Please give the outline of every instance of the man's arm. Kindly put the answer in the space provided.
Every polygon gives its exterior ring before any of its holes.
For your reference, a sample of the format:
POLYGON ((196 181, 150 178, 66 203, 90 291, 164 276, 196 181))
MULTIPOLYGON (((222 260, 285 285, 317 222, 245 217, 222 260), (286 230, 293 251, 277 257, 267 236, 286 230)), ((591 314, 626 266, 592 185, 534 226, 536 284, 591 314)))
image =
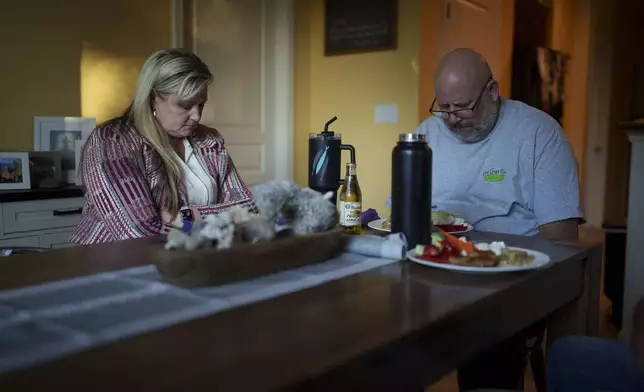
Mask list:
POLYGON ((581 208, 577 164, 570 144, 557 124, 552 120, 550 126, 545 125, 538 131, 535 148, 534 187, 534 201, 533 206, 539 228, 539 236, 560 241, 578 240, 578 226, 584 222, 581 208))
POLYGON ((578 240, 579 237, 578 232, 579 220, 575 218, 571 219, 566 219, 545 224, 540 226, 538 236, 554 240, 563 241, 578 240))

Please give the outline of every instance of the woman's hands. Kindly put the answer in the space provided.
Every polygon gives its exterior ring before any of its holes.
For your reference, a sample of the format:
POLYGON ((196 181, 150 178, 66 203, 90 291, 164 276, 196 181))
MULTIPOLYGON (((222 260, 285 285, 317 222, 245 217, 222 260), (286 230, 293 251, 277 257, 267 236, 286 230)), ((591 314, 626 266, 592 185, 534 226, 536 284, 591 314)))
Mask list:
POLYGON ((181 220, 181 216, 179 213, 174 219, 172 216, 170 212, 166 210, 162 210, 161 213, 161 218, 163 222, 168 224, 176 228, 182 228, 183 225, 181 220))
POLYGON ((191 211, 195 222, 198 222, 203 220, 203 218, 200 212, 196 207, 192 206, 189 207, 191 211))
MULTIPOLYGON (((177 228, 183 228, 183 223, 181 218, 181 214, 177 214, 177 216, 173 219, 169 211, 165 210, 161 210, 161 218, 163 222, 171 225, 177 228)), ((192 213, 193 218, 195 223, 204 220, 201 214, 197 208, 193 206, 188 207, 192 213)))

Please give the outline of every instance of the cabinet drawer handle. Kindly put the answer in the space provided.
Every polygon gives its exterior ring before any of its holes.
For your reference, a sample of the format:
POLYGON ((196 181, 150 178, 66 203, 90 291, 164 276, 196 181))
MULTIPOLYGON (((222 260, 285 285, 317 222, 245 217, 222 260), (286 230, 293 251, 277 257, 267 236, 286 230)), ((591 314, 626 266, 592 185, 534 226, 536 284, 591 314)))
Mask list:
POLYGON ((56 216, 63 216, 81 214, 82 212, 82 208, 75 208, 75 209, 55 210, 53 211, 53 215, 56 216))

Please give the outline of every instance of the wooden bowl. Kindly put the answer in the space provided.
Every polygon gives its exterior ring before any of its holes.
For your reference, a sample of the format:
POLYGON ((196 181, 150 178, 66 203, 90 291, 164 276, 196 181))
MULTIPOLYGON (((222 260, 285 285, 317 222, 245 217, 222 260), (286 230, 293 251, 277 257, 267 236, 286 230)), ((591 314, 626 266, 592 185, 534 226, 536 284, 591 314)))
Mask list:
POLYGON ((338 255, 344 247, 343 231, 340 227, 328 231, 305 236, 294 236, 276 239, 264 243, 235 245, 227 249, 204 248, 190 251, 184 250, 171 250, 159 249, 157 261, 154 263, 166 282, 180 286, 188 287, 219 285, 253 278, 325 261, 338 255))

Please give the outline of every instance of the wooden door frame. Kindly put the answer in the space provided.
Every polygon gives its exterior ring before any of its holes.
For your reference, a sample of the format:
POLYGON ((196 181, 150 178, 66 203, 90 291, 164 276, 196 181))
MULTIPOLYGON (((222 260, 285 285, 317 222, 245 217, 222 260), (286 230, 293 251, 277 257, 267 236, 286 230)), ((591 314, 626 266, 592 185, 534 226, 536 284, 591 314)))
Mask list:
MULTIPOLYGON (((273 167, 267 171, 272 174, 272 179, 287 180, 293 181, 294 117, 294 0, 267 0, 267 36, 263 38, 271 44, 267 46, 265 75, 267 88, 264 100, 266 128, 274 139, 272 152, 266 155, 273 157, 273 167)), ((185 30, 191 27, 184 22, 189 16, 193 0, 171 0, 172 13, 172 47, 190 47, 185 30)))
POLYGON ((590 29, 587 92, 586 150, 582 176, 585 215, 589 225, 593 227, 601 227, 605 218, 606 183, 608 164, 608 140, 611 129, 613 128, 611 110, 613 63, 613 42, 614 38, 613 27, 614 5, 604 3, 600 0, 590 0, 590 29), (599 172, 594 170, 595 166, 591 166, 590 161, 601 159, 599 172))

